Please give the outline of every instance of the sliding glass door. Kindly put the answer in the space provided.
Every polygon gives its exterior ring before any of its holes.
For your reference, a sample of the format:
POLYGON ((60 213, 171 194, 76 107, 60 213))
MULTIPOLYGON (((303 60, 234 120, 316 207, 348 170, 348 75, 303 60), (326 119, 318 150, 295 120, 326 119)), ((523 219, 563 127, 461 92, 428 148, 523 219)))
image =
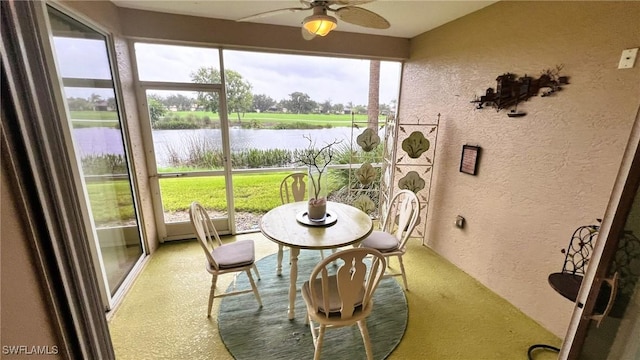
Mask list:
POLYGON ((218 49, 200 47, 142 43, 134 43, 134 48, 140 88, 138 98, 145 108, 142 119, 145 131, 145 150, 149 155, 148 160, 156 223, 161 241, 184 239, 194 236, 188 213, 190 204, 197 200, 207 209, 219 232, 224 233, 231 232, 232 205, 230 167, 225 95, 220 74, 220 53, 218 49))
POLYGON ((193 234, 188 211, 190 204, 194 201, 198 201, 207 209, 219 232, 227 232, 229 228, 229 206, 227 190, 230 186, 227 181, 227 151, 224 147, 223 138, 227 136, 221 125, 223 121, 217 113, 206 110, 196 112, 198 98, 206 98, 219 104, 220 94, 219 86, 211 85, 162 85, 157 83, 152 87, 143 86, 151 129, 148 155, 153 153, 151 169, 151 184, 154 195, 154 211, 161 238, 168 240, 185 238, 193 234), (167 101, 175 104, 168 107, 162 104, 167 101))
POLYGON ((89 232, 95 241, 93 245, 95 268, 99 276, 106 308, 110 308, 112 300, 131 271, 142 259, 144 252, 137 205, 130 167, 129 155, 119 103, 109 53, 108 40, 105 35, 51 7, 48 7, 49 22, 51 26, 53 50, 58 74, 62 81, 65 106, 68 111, 69 146, 73 149, 86 201, 83 205, 88 221, 89 232))

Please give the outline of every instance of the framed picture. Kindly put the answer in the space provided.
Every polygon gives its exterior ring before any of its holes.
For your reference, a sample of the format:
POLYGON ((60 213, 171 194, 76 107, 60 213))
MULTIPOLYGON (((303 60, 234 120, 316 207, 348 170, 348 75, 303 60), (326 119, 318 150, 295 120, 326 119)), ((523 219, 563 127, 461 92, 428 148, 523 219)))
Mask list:
POLYGON ((460 172, 466 173, 472 175, 477 175, 477 168, 480 150, 481 148, 478 146, 467 145, 463 145, 461 160, 460 165, 460 172))

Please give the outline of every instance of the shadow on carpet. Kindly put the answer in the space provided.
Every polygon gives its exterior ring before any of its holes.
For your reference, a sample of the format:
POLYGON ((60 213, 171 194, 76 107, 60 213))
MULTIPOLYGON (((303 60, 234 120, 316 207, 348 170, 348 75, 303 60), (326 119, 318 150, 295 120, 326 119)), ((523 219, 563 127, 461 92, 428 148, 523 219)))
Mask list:
MULTIPOLYGON (((303 282, 308 280, 313 267, 321 260, 319 251, 302 250, 299 257, 298 293, 295 305, 295 319, 290 321, 287 317, 289 280, 288 251, 284 255, 282 276, 276 276, 276 255, 272 254, 258 261, 257 265, 262 279, 256 282, 263 302, 263 308, 259 309, 255 297, 252 293, 222 298, 218 320, 219 333, 225 345, 234 358, 239 360, 270 359, 312 359, 314 352, 313 342, 309 327, 305 322, 306 308, 299 290, 303 282)), ((394 350, 401 340, 406 328, 408 315, 407 302, 401 286, 392 278, 385 278, 380 283, 374 295, 374 308, 367 320, 367 324, 375 359, 384 359, 394 350)), ((355 325, 350 327, 327 329, 322 349, 322 359, 347 359, 352 360, 367 359, 359 328, 355 325)), ((240 289, 250 288, 246 274, 242 273, 237 279, 236 287, 240 289)))

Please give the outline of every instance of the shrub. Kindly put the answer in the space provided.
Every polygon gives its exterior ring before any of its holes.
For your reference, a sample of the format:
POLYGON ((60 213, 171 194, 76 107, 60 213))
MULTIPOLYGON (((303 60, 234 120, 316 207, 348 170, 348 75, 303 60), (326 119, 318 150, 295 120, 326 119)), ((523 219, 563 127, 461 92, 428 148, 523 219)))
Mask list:
POLYGON ((185 119, 176 116, 174 117, 164 118, 156 123, 155 128, 156 129, 168 130, 173 129, 196 129, 200 127, 194 122, 191 122, 185 119))
MULTIPOLYGON (((349 204, 353 205, 354 201, 362 195, 367 195, 376 204, 376 210, 369 215, 377 216, 377 207, 379 203, 379 193, 381 174, 382 170, 378 167, 374 168, 376 174, 375 179, 372 183, 365 186, 358 181, 355 173, 360 167, 355 167, 351 169, 333 169, 330 173, 331 178, 335 185, 339 190, 330 195, 330 200, 349 204)), ((373 164, 380 162, 382 158, 383 146, 377 146, 373 151, 367 152, 360 150, 352 151, 348 144, 342 144, 336 150, 335 163, 339 164, 362 163, 368 162, 373 164)))
POLYGON ((86 156, 81 159, 84 175, 100 175, 123 174, 127 174, 127 168, 125 160, 122 155, 114 154, 100 154, 96 155, 90 155, 86 156))
POLYGON ((238 152, 232 152, 232 164, 234 168, 251 168, 274 167, 284 167, 292 165, 292 151, 281 149, 271 149, 265 150, 253 149, 249 149, 238 152))
POLYGON ((311 124, 304 122, 284 123, 280 122, 273 125, 274 130, 275 129, 314 129, 331 128, 332 126, 328 124, 324 126, 320 125, 311 124))
MULTIPOLYGON (((213 139, 203 136, 186 137, 184 142, 180 144, 167 144, 166 149, 171 166, 177 168, 201 169, 208 170, 223 168, 224 162, 224 157, 222 151, 217 145, 213 139), (180 151, 177 149, 185 149, 180 151)), ((247 149, 245 150, 232 152, 231 156, 232 166, 238 168, 285 167, 293 165, 293 154, 291 150, 277 149, 269 149, 265 150, 255 149, 247 149)))

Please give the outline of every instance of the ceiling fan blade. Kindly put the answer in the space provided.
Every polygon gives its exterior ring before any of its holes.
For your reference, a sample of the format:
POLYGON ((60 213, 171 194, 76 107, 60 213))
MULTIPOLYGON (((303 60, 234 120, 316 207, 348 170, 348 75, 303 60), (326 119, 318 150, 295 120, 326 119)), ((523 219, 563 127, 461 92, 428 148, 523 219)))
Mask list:
POLYGON ((374 0, 330 0, 327 5, 332 5, 351 6, 360 5, 370 3, 376 1, 374 0))
POLYGON ((301 27, 301 31, 302 37, 306 40, 311 40, 315 38, 316 36, 316 35, 310 32, 303 27, 301 27))
POLYGON ((287 8, 269 11, 256 14, 239 19, 235 20, 236 22, 240 22, 249 21, 265 17, 272 16, 280 14, 288 13, 292 13, 300 11, 307 10, 311 9, 311 7, 302 7, 298 8, 287 8))
POLYGON ((346 6, 335 10, 336 16, 343 21, 356 25, 369 28, 382 29, 386 29, 390 27, 390 23, 383 17, 371 11, 362 8, 351 6, 346 6))

